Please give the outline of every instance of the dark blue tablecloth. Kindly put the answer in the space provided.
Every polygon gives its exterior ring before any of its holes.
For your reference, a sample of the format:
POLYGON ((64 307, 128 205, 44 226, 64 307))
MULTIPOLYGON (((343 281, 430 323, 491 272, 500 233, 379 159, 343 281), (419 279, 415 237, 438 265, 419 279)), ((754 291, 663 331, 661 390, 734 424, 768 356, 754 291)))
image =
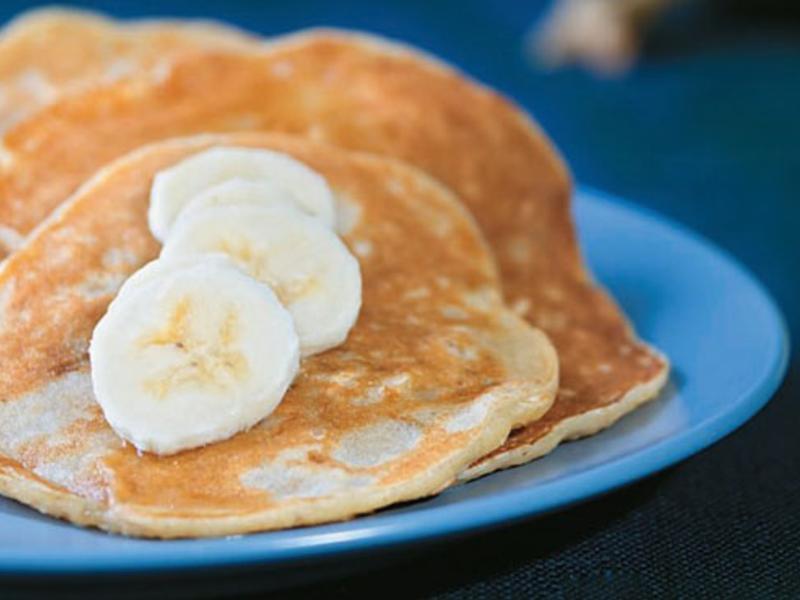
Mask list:
MULTIPOLYGON (((800 150, 800 18, 791 3, 705 3, 679 11, 650 34, 644 59, 631 74, 615 80, 599 80, 574 68, 550 74, 531 68, 521 53, 524 32, 542 10, 542 2, 406 2, 295 0, 278 3, 241 1, 129 0, 93 4, 119 16, 158 15, 215 16, 268 35, 318 24, 355 27, 384 33, 427 48, 506 93, 532 111, 569 161, 578 182, 589 184, 653 208, 705 234, 748 266, 769 288, 785 312, 795 340, 800 332, 800 150)), ((686 596, 719 595, 800 596, 800 366, 795 359, 783 388, 763 412, 734 435, 670 471, 589 504, 546 518, 392 557, 392 565, 301 591, 302 596, 326 596, 331 592, 513 596, 543 594, 568 597, 597 594, 686 596)), ((9 17, 25 5, 8 1, 0 7, 1 17, 9 17)), ((241 589, 257 585, 242 574, 241 589)))

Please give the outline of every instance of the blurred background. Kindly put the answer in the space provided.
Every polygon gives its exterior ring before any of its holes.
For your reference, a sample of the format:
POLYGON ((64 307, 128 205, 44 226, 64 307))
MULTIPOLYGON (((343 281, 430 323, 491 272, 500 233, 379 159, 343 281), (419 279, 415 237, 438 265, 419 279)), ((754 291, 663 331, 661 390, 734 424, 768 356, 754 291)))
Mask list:
MULTIPOLYGON (((425 48, 513 98, 533 114, 566 158, 578 184, 602 189, 668 216, 706 236, 738 258, 766 284, 786 314, 794 340, 800 338, 800 150, 800 3, 796 0, 591 0, 529 1, 293 0, 284 2, 169 0, 111 0, 73 4, 125 18, 162 15, 218 18, 268 36, 318 24, 357 28, 388 35, 425 48)), ((629 592, 646 590, 670 597, 678 588, 691 597, 708 581, 749 581, 751 590, 800 590, 797 562, 800 543, 797 510, 800 487, 798 368, 796 360, 781 393, 743 431, 669 472, 585 506, 450 548, 445 567, 435 558, 415 563, 412 578, 402 566, 393 586, 412 595, 434 589, 492 595, 499 590, 550 590, 560 596, 588 581, 599 594, 622 577, 632 577, 629 592), (651 537, 665 518, 674 523, 675 552, 650 554, 651 537), (709 517, 712 512, 727 524, 721 528, 709 517)), ((6 20, 34 5, 11 0, 0 4, 0 19, 6 20)), ((364 591, 368 583, 354 580, 325 591, 364 591)), ((381 573, 372 577, 377 588, 386 583, 381 573)))

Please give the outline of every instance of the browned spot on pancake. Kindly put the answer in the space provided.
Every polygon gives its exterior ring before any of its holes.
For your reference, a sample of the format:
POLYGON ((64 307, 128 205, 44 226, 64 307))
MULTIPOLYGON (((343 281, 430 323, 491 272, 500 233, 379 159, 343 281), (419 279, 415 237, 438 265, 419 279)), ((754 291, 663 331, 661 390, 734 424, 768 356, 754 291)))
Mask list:
POLYGON ((308 452, 308 458, 311 462, 319 464, 323 464, 329 461, 323 454, 316 451, 308 452))
POLYGON ((87 355, 84 353, 78 356, 72 355, 64 357, 61 361, 55 363, 50 369, 50 375, 55 378, 59 377, 69 372, 75 371, 85 366, 87 355))

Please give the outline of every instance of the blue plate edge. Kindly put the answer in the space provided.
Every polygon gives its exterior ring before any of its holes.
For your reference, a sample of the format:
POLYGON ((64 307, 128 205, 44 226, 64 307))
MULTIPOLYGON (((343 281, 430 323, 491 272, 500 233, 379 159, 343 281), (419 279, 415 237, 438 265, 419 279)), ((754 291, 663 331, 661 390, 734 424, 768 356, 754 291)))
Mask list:
POLYGON ((0 575, 55 575, 126 574, 141 572, 183 571, 206 567, 252 566, 258 564, 278 565, 311 558, 320 558, 415 542, 428 541, 450 535, 471 533, 528 517, 558 510, 609 492, 656 473, 703 450, 736 430, 764 407, 782 382, 789 364, 789 336, 786 321, 776 303, 758 279, 727 251, 682 224, 649 209, 602 191, 580 185, 576 194, 629 211, 673 230, 719 256, 736 269, 756 289, 772 320, 775 332, 770 368, 761 381, 739 395, 739 401, 729 408, 643 450, 594 467, 569 479, 548 484, 546 493, 531 501, 528 490, 516 490, 493 494, 487 498, 473 498, 454 506, 430 508, 416 515, 408 527, 406 515, 383 516, 384 522, 373 524, 369 531, 360 535, 332 533, 314 535, 318 540, 310 544, 267 549, 258 546, 232 547, 195 556, 163 556, 159 559, 97 555, 89 566, 85 555, 75 559, 62 553, 28 555, 0 550, 0 575))

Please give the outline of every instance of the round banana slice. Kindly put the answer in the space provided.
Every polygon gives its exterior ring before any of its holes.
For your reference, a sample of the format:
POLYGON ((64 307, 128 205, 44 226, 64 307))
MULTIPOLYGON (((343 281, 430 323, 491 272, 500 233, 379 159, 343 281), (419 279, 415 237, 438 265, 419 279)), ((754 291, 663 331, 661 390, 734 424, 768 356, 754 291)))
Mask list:
POLYGON ((189 201, 210 188, 232 179, 242 179, 255 182, 268 182, 285 190, 304 211, 314 215, 332 228, 335 223, 335 203, 333 194, 323 177, 304 164, 287 155, 269 150, 232 147, 216 147, 194 155, 159 173, 155 177, 152 185, 148 217, 149 225, 154 237, 163 242, 166 238, 178 215, 189 201))
POLYGON ((185 216, 193 211, 213 206, 245 205, 270 207, 276 204, 299 210, 312 216, 321 217, 307 207, 300 204, 294 195, 290 194, 286 189, 277 184, 265 181, 258 182, 235 178, 212 187, 189 200, 176 218, 175 223, 185 216))
POLYGON ((361 280, 359 263, 335 233, 315 219, 294 210, 276 205, 270 208, 251 206, 220 206, 194 211, 177 223, 162 250, 162 258, 170 260, 178 256, 213 252, 227 255, 251 276, 271 286, 293 317, 300 341, 301 353, 306 356, 334 347, 344 341, 357 318, 361 303, 361 280))
POLYGON ((254 425, 275 410, 299 369, 299 345, 291 317, 268 287, 233 268, 207 261, 171 272, 118 295, 94 330, 90 346, 91 375, 95 396, 113 430, 141 450, 167 454, 225 439, 254 425))

